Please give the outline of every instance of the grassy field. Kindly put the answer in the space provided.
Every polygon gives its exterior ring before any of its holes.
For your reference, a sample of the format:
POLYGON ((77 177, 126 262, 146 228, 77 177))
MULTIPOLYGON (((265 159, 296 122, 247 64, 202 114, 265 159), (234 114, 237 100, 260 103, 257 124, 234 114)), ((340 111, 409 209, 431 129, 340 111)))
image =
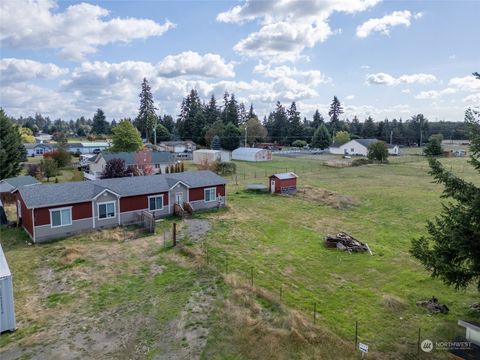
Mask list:
MULTIPOLYGON (((196 214, 193 219, 208 222, 210 230, 196 241, 182 234, 182 246, 175 250, 164 248, 163 233, 171 227, 172 218, 159 223, 155 236, 146 236, 135 229, 115 229, 77 236, 41 246, 27 246, 27 236, 19 229, 1 229, 0 238, 13 273, 18 331, 0 337, 1 359, 55 358, 68 349, 73 358, 190 358, 197 355, 204 359, 334 359, 359 357, 352 352, 355 324, 358 320, 359 340, 370 345, 369 358, 405 358, 416 354, 418 329, 422 331, 422 338, 446 342, 463 330, 456 325, 458 319, 480 320, 480 316, 470 311, 468 307, 479 299, 475 289, 457 292, 431 277, 408 252, 411 239, 425 234, 425 222, 441 210, 441 186, 432 183, 425 158, 413 153, 390 160, 390 164, 355 167, 338 167, 326 165, 339 158, 327 156, 304 158, 274 157, 274 161, 266 163, 237 162, 238 176, 230 178, 228 188, 228 209, 218 212, 196 214), (266 182, 265 174, 286 170, 298 172, 300 191, 295 197, 252 193, 244 190, 245 183, 266 182), (324 235, 344 230, 370 245, 374 254, 352 254, 326 249, 323 242, 324 235), (450 307, 449 315, 431 315, 414 303, 435 296, 450 307), (316 325, 313 321, 313 307, 316 302, 316 325)), ((480 180, 465 159, 449 158, 442 160, 449 169, 476 183, 480 180)), ((429 357, 445 359, 446 353, 434 352, 429 357)), ((190 225, 183 221, 179 223, 181 232, 190 225)))

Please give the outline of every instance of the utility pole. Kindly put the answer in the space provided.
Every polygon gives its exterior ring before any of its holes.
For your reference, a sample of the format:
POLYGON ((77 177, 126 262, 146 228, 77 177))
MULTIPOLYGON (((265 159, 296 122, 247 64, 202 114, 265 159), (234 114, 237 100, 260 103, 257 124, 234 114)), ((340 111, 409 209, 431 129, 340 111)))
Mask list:
POLYGON ((390 145, 392 145, 393 141, 393 130, 391 130, 390 133, 390 145))

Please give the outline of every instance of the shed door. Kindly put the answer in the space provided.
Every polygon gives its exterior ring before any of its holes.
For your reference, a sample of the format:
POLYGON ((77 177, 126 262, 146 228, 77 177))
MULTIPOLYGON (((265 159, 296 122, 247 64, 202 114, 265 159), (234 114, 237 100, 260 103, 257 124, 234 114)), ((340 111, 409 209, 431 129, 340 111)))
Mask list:
POLYGON ((275 193, 275 180, 273 179, 271 179, 270 188, 271 193, 275 193))

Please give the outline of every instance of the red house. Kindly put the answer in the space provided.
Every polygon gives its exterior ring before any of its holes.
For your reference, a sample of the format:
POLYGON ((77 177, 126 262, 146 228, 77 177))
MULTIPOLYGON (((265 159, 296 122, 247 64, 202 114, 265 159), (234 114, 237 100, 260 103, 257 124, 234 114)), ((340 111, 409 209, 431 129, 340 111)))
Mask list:
POLYGON ((295 193, 297 189, 297 180, 298 176, 293 172, 284 173, 274 174, 269 177, 269 188, 271 193, 275 193, 288 194, 295 193))

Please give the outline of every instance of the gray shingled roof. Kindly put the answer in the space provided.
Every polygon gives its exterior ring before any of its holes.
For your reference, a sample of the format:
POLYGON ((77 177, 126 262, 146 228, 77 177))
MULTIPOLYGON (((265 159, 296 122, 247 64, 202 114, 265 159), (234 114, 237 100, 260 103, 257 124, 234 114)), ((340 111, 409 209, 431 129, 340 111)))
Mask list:
POLYGON ((97 195, 106 189, 114 192, 122 196, 129 196, 155 193, 168 191, 174 185, 179 181, 181 181, 191 188, 219 185, 226 184, 226 180, 218 175, 210 171, 199 171, 170 174, 119 178, 90 181, 71 182, 56 184, 44 184, 33 187, 29 186, 20 187, 19 191, 24 201, 28 208, 34 208, 90 201, 97 195))
MULTIPOLYGON (((136 152, 118 152, 116 153, 102 152, 96 156, 90 159, 89 161, 94 162, 98 159, 103 156, 103 157, 107 163, 110 160, 115 158, 124 160, 126 166, 136 164, 135 156, 136 152)), ((148 153, 152 155, 152 163, 170 163, 175 161, 175 155, 169 152, 159 151, 153 151, 148 153)))
POLYGON ((25 176, 20 176, 2 179, 1 181, 2 181, 9 184, 14 188, 21 186, 37 184, 39 184, 39 182, 33 177, 29 175, 25 176))
MULTIPOLYGON (((383 140, 373 139, 352 139, 364 146, 368 148, 369 145, 376 142, 381 141, 383 140)), ((396 146, 397 145, 387 144, 388 148, 392 148, 396 146)))

